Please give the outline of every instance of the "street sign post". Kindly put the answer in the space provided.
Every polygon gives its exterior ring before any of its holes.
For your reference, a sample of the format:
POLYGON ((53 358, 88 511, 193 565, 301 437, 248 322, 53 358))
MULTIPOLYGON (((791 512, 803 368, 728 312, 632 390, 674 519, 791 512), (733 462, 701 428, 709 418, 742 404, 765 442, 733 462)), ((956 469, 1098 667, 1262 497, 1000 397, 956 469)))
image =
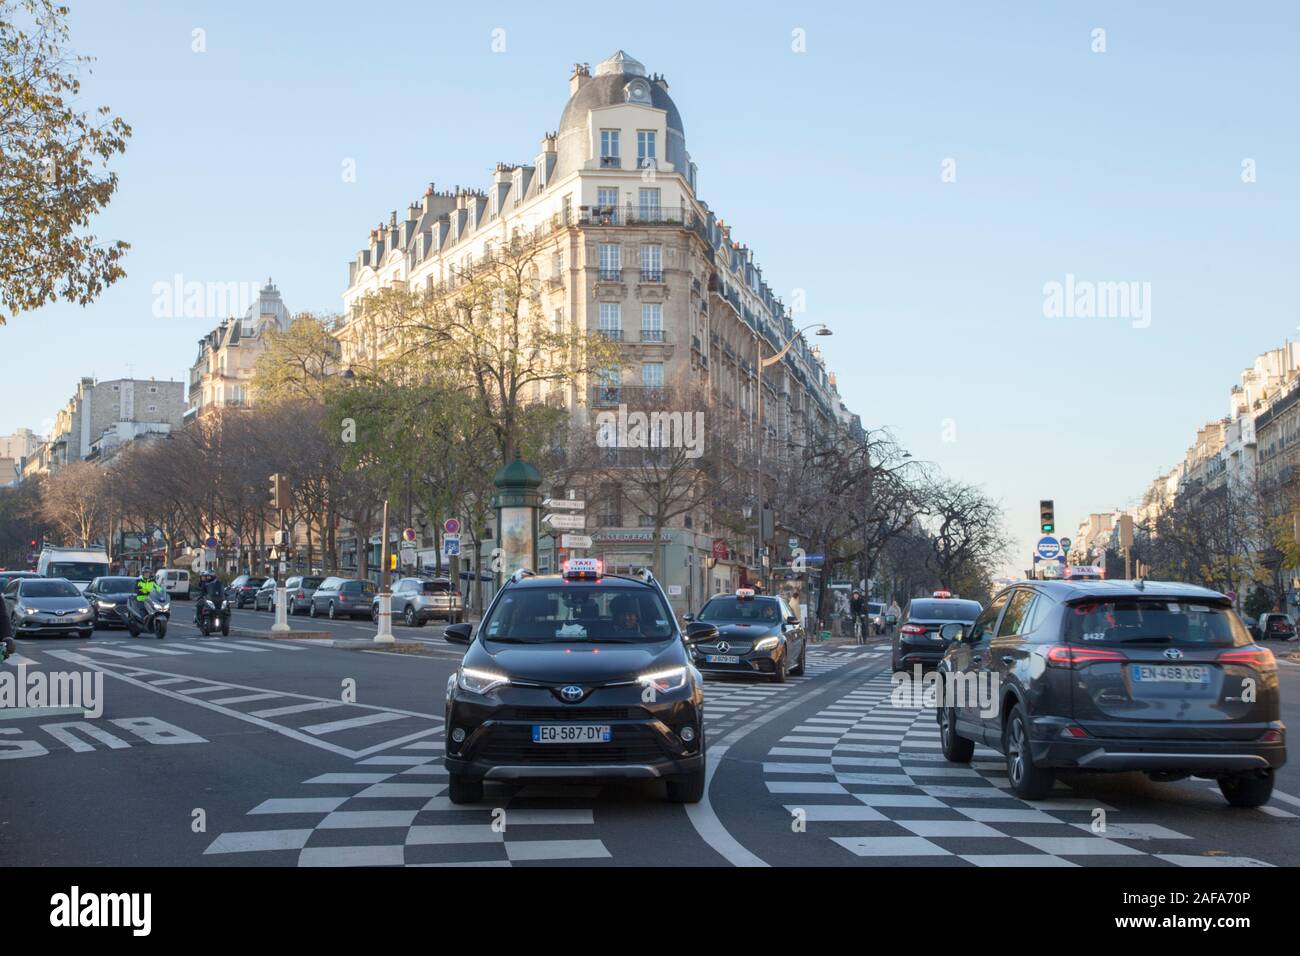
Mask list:
POLYGON ((1037 542, 1036 551, 1037 556, 1044 560, 1053 560, 1057 558, 1061 555, 1061 546, 1058 539, 1048 536, 1042 538, 1037 542))
POLYGON ((547 498, 542 501, 543 508, 555 510, 585 510, 585 501, 576 499, 565 499, 547 498))
POLYGON ((570 534, 566 533, 561 535, 560 542, 561 547, 567 549, 573 548, 584 549, 590 549, 593 545, 593 539, 587 535, 570 534))
POLYGON ((443 529, 446 534, 455 535, 459 535, 461 528, 459 520, 455 518, 449 518, 444 521, 443 529))
POLYGON ((547 514, 542 517, 543 524, 548 524, 551 528, 559 530, 583 530, 585 526, 585 515, 551 514, 547 514))
POLYGON ((442 540, 444 557, 459 557, 461 552, 461 543, 459 534, 445 534, 442 540))
POLYGON ((1064 537, 1060 539, 1060 547, 1063 553, 1068 554, 1072 545, 1071 539, 1064 537))

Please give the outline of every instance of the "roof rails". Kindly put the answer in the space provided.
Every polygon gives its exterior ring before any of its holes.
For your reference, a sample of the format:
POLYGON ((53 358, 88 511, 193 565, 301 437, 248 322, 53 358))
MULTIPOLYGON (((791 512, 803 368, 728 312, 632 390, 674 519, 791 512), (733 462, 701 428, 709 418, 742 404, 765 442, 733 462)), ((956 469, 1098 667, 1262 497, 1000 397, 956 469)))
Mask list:
POLYGON ((531 569, 521 567, 511 574, 509 579, 509 583, 516 583, 526 577, 531 577, 536 575, 531 569))

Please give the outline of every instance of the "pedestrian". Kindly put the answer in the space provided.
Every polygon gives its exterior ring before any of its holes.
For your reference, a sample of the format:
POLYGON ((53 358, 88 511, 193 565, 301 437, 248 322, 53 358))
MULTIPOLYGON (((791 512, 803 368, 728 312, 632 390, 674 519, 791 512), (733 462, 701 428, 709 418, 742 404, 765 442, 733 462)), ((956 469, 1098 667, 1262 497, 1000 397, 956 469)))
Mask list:
POLYGON ((2 593, 0 596, 0 662, 17 651, 13 636, 9 613, 2 593))

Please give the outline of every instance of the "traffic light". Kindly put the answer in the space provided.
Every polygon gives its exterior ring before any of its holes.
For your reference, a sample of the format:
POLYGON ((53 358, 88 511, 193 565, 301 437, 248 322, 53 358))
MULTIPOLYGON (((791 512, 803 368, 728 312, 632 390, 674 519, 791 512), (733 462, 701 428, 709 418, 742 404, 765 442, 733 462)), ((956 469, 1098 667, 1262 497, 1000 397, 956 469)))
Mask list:
POLYGON ((1054 504, 1052 500, 1040 500, 1040 525, 1042 533, 1047 534, 1053 534, 1055 525, 1054 518, 1054 504))
POLYGON ((289 508, 289 499, 288 482, 286 477, 278 473, 270 476, 270 495, 272 508, 277 510, 289 508))

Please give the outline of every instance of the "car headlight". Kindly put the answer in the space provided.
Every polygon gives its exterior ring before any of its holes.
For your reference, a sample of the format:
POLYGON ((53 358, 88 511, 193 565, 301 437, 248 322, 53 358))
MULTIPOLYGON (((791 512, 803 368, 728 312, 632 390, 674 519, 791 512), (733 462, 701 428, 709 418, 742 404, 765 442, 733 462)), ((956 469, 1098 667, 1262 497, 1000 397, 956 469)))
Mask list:
POLYGON ((755 652, 759 652, 771 650, 778 646, 780 639, 778 636, 772 635, 761 639, 754 644, 753 649, 755 652))
POLYGON ((459 672, 458 683, 461 688, 469 692, 481 695, 485 695, 498 688, 511 683, 507 676, 498 673, 470 668, 462 667, 459 672))
POLYGON ((637 679, 640 684, 647 686, 653 686, 657 692, 664 693, 679 689, 684 686, 687 680, 687 669, 683 667, 676 667, 670 669, 639 675, 637 679))
POLYGON ((30 616, 36 613, 35 609, 22 605, 17 605, 14 610, 17 615, 25 617, 30 616))

